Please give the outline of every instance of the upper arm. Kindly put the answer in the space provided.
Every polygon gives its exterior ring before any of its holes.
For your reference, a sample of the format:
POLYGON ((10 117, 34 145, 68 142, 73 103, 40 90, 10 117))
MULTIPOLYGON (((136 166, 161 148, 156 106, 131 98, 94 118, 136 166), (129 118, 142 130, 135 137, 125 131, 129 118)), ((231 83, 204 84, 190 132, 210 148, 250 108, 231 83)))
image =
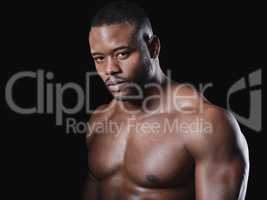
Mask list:
POLYGON ((239 128, 237 123, 232 115, 216 108, 211 108, 204 114, 205 122, 210 123, 212 130, 211 132, 192 136, 189 140, 187 147, 195 161, 195 180, 196 196, 198 200, 204 200, 208 199, 219 200, 225 199, 230 200, 243 200, 245 196, 248 177, 249 162, 248 153, 248 149, 246 141, 239 128))

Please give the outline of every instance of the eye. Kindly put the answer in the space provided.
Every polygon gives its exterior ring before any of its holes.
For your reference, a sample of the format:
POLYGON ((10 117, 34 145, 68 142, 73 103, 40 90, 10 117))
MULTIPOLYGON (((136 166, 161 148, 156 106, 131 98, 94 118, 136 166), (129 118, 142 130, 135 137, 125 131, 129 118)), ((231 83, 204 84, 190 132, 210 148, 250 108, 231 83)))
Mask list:
POLYGON ((130 54, 130 52, 126 51, 122 52, 119 52, 116 57, 119 59, 124 59, 128 58, 128 57, 130 54))
POLYGON ((100 63, 104 61, 104 56, 95 56, 97 57, 93 57, 93 58, 96 63, 100 63))

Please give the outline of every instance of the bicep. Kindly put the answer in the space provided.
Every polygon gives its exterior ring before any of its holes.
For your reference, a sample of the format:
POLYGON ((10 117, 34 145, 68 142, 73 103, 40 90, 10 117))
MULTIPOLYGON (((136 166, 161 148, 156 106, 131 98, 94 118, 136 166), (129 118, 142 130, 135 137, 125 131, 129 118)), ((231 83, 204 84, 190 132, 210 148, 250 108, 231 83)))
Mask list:
POLYGON ((189 138, 187 145, 188 149, 195 161, 195 180, 196 196, 198 200, 204 200, 208 199, 219 200, 243 200, 245 197, 246 188, 248 179, 249 162, 248 153, 248 149, 246 141, 238 126, 238 125, 234 118, 230 115, 217 110, 211 110, 213 111, 208 113, 206 119, 212 126, 212 132, 202 135, 204 134, 195 135, 189 138))
POLYGON ((221 160, 217 159, 215 160, 209 159, 200 161, 196 163, 195 173, 195 177, 196 199, 201 200, 211 199, 216 200, 225 200, 223 199, 231 200, 244 199, 244 195, 243 191, 246 186, 244 164, 242 159, 238 156, 227 160, 221 160))

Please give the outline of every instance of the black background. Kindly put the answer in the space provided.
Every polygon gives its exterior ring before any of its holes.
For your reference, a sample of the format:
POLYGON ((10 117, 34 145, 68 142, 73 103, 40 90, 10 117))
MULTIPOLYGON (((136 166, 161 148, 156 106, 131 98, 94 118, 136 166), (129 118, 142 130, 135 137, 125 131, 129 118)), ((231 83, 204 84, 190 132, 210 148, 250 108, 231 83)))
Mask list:
MULTIPOLYGON (((65 2, 59 3, 44 1, 36 2, 14 2, 6 7, 3 19, 2 30, 4 34, 2 46, 5 53, 1 61, 5 61, 1 67, 1 98, 2 126, 1 130, 4 147, 2 161, 5 190, 10 200, 16 197, 31 199, 79 199, 80 192, 86 172, 86 150, 83 134, 67 134, 64 126, 59 127, 55 125, 55 114, 43 114, 21 115, 14 112, 7 105, 4 98, 4 89, 7 82, 12 75, 20 71, 35 71, 39 69, 53 72, 55 76, 51 83, 62 83, 75 82, 85 89, 85 73, 94 69, 88 50, 88 34, 90 18, 94 15, 97 9, 103 5, 104 1, 65 2)), ((173 80, 191 82, 196 85, 200 83, 213 83, 214 87, 208 90, 206 94, 210 101, 222 107, 226 106, 226 90, 236 81, 253 71, 260 68, 264 71, 265 65, 263 60, 266 56, 265 29, 263 6, 259 5, 207 4, 177 4, 165 1, 157 2, 139 3, 146 9, 154 27, 154 32, 161 38, 161 63, 164 68, 172 70, 173 80)), ((248 200, 262 198, 264 191, 261 181, 263 180, 265 151, 263 138, 264 132, 255 132, 241 125, 242 130, 247 138, 250 149, 251 168, 247 196, 248 200)), ((24 80, 15 86, 14 98, 19 105, 29 106, 36 105, 36 83, 32 80, 24 80)), ((100 81, 96 79, 90 88, 90 100, 93 108, 107 101, 110 97, 100 81)), ((236 111, 245 115, 248 111, 248 93, 245 92, 233 99, 233 106, 236 111)), ((64 117, 73 117, 78 121, 87 121, 89 116, 83 108, 79 113, 69 116, 64 114, 64 117)), ((64 98, 64 103, 70 107, 75 104, 75 94, 68 92, 64 98)))

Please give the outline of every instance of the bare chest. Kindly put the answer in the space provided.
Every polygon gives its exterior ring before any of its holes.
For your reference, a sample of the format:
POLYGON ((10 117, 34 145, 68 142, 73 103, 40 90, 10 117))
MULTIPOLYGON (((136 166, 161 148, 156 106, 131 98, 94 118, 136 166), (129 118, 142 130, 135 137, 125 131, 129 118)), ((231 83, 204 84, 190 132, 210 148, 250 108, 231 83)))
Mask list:
POLYGON ((93 138, 89 147, 89 166, 92 173, 99 179, 103 179, 114 176, 119 172, 124 174, 125 178, 129 179, 141 186, 154 187, 161 187, 172 186, 182 184, 190 177, 192 177, 193 169, 193 162, 183 146, 182 138, 177 131, 172 123, 171 119, 169 120, 169 124, 163 124, 165 123, 162 117, 152 117, 152 118, 140 120, 130 119, 124 119, 117 121, 117 125, 105 125, 105 129, 94 134, 93 138))

